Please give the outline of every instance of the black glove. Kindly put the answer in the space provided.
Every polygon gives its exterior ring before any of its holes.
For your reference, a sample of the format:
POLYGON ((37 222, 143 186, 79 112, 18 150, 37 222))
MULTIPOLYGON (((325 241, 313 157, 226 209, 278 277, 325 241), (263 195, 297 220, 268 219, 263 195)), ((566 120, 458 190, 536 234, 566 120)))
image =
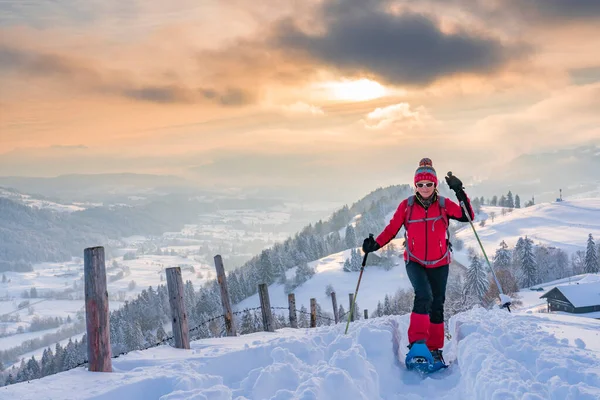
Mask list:
POLYGON ((449 172, 445 179, 449 187, 454 191, 456 195, 458 200, 466 204, 467 204, 467 197, 463 187, 462 181, 450 172, 449 172))
POLYGON ((449 187, 458 195, 458 192, 463 190, 463 186, 462 181, 455 176, 450 173, 449 172, 445 179, 449 187))
POLYGON ((373 236, 369 236, 368 238, 364 239, 362 249, 365 254, 376 251, 380 248, 380 246, 376 241, 373 236))

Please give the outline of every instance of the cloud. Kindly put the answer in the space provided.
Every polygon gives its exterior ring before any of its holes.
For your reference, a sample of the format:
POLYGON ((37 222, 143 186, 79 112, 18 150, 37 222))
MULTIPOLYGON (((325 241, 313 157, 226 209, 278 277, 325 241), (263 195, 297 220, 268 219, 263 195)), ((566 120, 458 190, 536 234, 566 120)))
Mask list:
MULTIPOLYGON (((194 103, 204 101, 208 101, 227 106, 239 106, 247 104, 253 100, 253 95, 240 88, 226 88, 218 89, 188 86, 180 83, 152 84, 137 83, 128 71, 103 68, 98 65, 92 65, 92 61, 59 54, 38 53, 34 50, 22 50, 13 48, 0 44, 0 71, 11 72, 31 78, 50 79, 54 82, 61 80, 68 88, 94 93, 116 95, 130 99, 164 104, 169 103, 194 103)), ((174 74, 165 73, 164 76, 176 78, 174 74)))
POLYGON ((89 149, 89 147, 84 145, 54 145, 50 146, 51 149, 60 150, 84 150, 89 149))
POLYGON ((481 74, 485 75, 496 72, 513 60, 518 59, 529 51, 526 46, 506 43, 488 34, 470 32, 465 28, 446 33, 441 29, 437 19, 432 16, 407 11, 400 14, 393 14, 376 7, 370 7, 374 2, 361 3, 353 1, 343 2, 336 1, 325 7, 324 32, 313 33, 302 30, 293 19, 285 19, 278 23, 270 40, 273 46, 291 54, 298 53, 350 75, 370 74, 387 83, 409 85, 427 85, 445 76, 464 73, 481 74))
POLYGON ((477 122, 469 133, 470 137, 489 137, 489 146, 494 146, 501 152, 509 151, 514 155, 534 151, 548 150, 592 143, 600 144, 600 115, 598 111, 600 107, 600 81, 592 84, 572 86, 564 90, 558 91, 551 96, 521 111, 510 113, 489 116, 477 122))
POLYGON ((365 128, 378 130, 392 128, 402 131, 406 131, 424 127, 427 122, 433 120, 425 108, 421 106, 413 111, 408 103, 403 102, 398 104, 388 106, 381 108, 377 108, 373 111, 367 114, 366 118, 361 120, 365 128))
POLYGON ((320 115, 324 115, 325 113, 321 108, 313 105, 308 104, 304 102, 299 101, 290 105, 286 105, 281 107, 284 112, 292 114, 308 114, 317 116, 320 115))

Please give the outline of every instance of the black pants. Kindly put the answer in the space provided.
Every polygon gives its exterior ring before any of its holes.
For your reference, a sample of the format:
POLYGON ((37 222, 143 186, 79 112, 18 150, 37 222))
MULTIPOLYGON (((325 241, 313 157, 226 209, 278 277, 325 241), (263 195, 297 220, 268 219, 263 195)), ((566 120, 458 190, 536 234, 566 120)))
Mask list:
POLYGON ((415 294, 413 309, 412 312, 420 314, 430 314, 430 323, 442 323, 444 320, 444 309, 445 295, 449 269, 449 265, 433 268, 427 268, 413 261, 409 261, 406 265, 406 271, 414 290, 415 294))

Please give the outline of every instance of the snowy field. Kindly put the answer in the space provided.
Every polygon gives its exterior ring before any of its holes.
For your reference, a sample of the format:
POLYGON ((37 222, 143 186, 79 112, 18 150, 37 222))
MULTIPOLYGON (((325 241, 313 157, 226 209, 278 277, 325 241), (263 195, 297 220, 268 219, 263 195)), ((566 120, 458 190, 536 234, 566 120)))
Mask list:
POLYGON ((600 353, 597 347, 600 321, 544 315, 511 314, 503 310, 488 311, 478 308, 453 316, 450 327, 453 337, 445 346, 446 360, 452 363, 449 369, 424 378, 405 370, 402 361, 406 351, 408 316, 392 316, 354 322, 348 334, 344 336, 344 324, 313 329, 282 329, 274 333, 256 333, 233 338, 205 339, 193 342, 190 350, 178 350, 166 346, 134 352, 113 360, 113 373, 96 373, 80 368, 26 383, 20 383, 0 389, 0 397, 8 399, 83 399, 174 400, 178 399, 231 400, 309 400, 354 399, 361 400, 440 399, 597 400, 600 396, 600 353))
MULTIPOLYGON (((360 272, 343 272, 343 265, 345 260, 350 257, 350 249, 328 256, 316 261, 308 263, 315 271, 315 275, 294 290, 297 310, 303 305, 310 310, 310 298, 315 298, 324 311, 332 313, 332 304, 331 299, 326 293, 326 288, 330 283, 335 290, 338 306, 342 304, 346 312, 350 308, 348 294, 354 293, 360 272)), ((359 293, 357 297, 357 304, 361 314, 363 309, 368 309, 370 314, 376 309, 378 301, 382 302, 386 294, 393 296, 400 289, 412 288, 406 272, 404 261, 398 258, 398 265, 388 271, 381 267, 377 266, 366 267, 362 277, 359 293)), ((271 306, 276 307, 288 307, 288 298, 283 285, 275 283, 269 286, 269 294, 271 306)), ((261 304, 257 293, 237 304, 235 308, 239 310, 256 307, 261 304)), ((296 268, 287 271, 286 277, 290 280, 294 279, 296 268)), ((401 242, 400 238, 393 241, 399 249, 401 242)))
MULTIPOLYGON (((515 245, 519 237, 528 236, 536 244, 542 244, 548 246, 554 246, 563 250, 569 255, 579 250, 585 251, 588 234, 592 234, 596 241, 600 240, 600 198, 588 198, 560 202, 544 203, 525 208, 515 209, 503 216, 500 207, 483 206, 482 210, 488 217, 485 226, 481 227, 477 223, 475 227, 488 256, 492 257, 503 239, 511 249, 515 245), (496 214, 493 223, 489 215, 492 211, 496 214)), ((479 245, 468 222, 456 235, 464 241, 465 249, 472 247, 480 252, 479 245)), ((455 252, 456 260, 465 265, 469 265, 467 251, 455 252)))

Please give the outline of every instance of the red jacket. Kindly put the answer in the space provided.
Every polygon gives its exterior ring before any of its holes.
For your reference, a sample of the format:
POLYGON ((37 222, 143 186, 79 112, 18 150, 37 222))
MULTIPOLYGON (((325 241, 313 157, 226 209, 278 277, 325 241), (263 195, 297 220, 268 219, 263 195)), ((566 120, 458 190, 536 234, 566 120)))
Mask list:
MULTIPOLYGON (((445 197, 445 213, 441 211, 441 206, 438 200, 431 204, 426 211, 416 198, 412 206, 412 211, 408 210, 411 216, 407 215, 408 199, 402 200, 390 222, 376 239, 377 243, 382 247, 393 239, 404 224, 407 233, 406 248, 404 258, 407 262, 410 252, 410 259, 428 268, 434 268, 451 263, 451 255, 446 240, 447 218, 468 222, 467 216, 459 205, 445 197)), ((467 207, 472 220, 474 215, 470 202, 467 196, 467 207)))

